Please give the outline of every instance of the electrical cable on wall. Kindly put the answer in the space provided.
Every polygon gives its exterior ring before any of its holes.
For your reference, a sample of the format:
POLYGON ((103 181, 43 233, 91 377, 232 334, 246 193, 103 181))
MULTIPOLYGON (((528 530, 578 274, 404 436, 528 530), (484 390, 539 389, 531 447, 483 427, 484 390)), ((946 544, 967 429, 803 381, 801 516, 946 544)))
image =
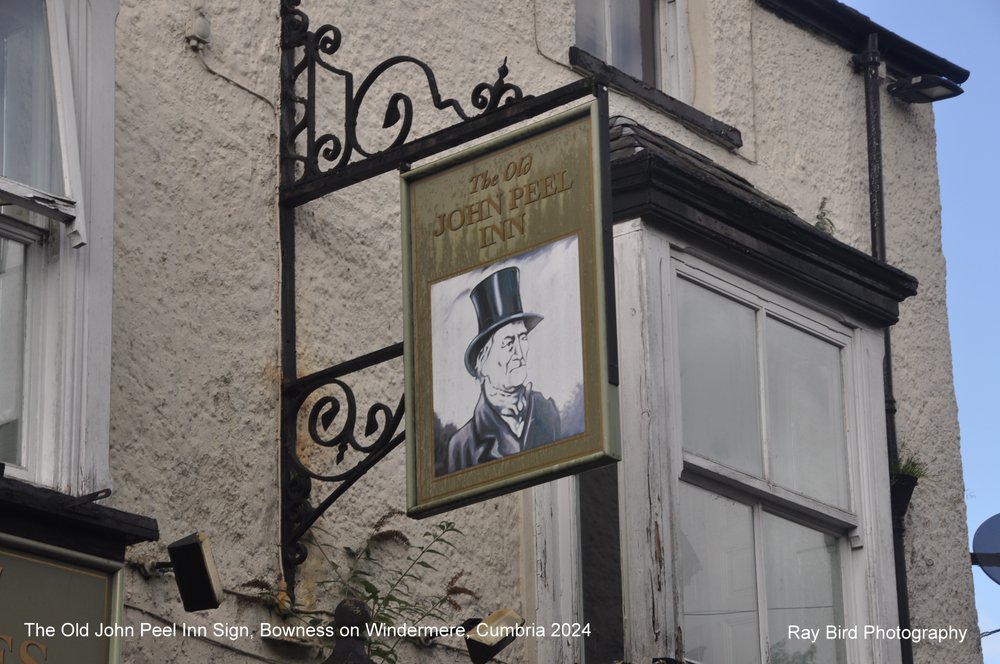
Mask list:
POLYGON ((196 8, 196 15, 189 33, 185 37, 189 48, 196 53, 204 68, 210 73, 226 81, 269 105, 273 111, 277 112, 277 108, 273 101, 264 96, 229 76, 218 71, 211 66, 205 58, 204 51, 211 41, 211 29, 210 24, 202 8, 196 8))

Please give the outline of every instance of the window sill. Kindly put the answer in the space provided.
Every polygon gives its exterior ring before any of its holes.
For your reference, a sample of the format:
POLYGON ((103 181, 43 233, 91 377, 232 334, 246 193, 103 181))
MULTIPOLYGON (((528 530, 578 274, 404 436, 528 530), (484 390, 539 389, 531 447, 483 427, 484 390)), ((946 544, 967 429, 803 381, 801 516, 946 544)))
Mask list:
POLYGON ((575 47, 570 47, 569 54, 570 65, 579 72, 592 78, 598 83, 636 99, 668 115, 699 135, 728 149, 735 150, 743 146, 741 133, 738 129, 724 123, 622 71, 611 66, 592 55, 575 47))
POLYGON ((0 475, 0 534, 12 536, 111 560, 124 561, 125 547, 141 542, 159 540, 158 525, 155 519, 88 502, 77 504, 72 496, 0 475))

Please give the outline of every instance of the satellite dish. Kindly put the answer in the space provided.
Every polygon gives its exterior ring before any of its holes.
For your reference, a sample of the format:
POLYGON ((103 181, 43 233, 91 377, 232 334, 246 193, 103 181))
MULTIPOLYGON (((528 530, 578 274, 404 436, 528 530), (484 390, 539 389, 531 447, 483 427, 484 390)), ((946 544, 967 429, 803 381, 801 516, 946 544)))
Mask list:
POLYGON ((977 565, 996 583, 1000 584, 1000 513, 991 517, 981 524, 974 536, 972 562, 977 565))

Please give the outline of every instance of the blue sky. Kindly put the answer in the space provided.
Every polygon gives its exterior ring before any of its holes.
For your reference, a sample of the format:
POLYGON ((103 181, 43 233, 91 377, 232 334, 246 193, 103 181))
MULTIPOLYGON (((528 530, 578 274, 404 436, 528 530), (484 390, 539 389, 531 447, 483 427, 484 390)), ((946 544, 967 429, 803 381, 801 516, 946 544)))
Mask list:
MULTIPOLYGON (((970 538, 981 523, 1000 510, 1000 453, 995 426, 990 419, 1000 405, 1000 353, 997 348, 1000 339, 996 271, 1000 234, 993 197, 1000 184, 995 160, 1000 154, 1000 128, 997 121, 1000 108, 1000 49, 997 45, 1000 26, 1000 1, 996 0, 874 0, 844 0, 848 4, 899 35, 971 71, 963 96, 935 104, 938 156, 942 195, 944 248, 948 271, 947 292, 956 389, 958 399, 970 538)), ((981 632, 1000 628, 1000 588, 977 568, 973 568, 981 632)), ((985 664, 1000 664, 1000 633, 983 640, 985 664)))

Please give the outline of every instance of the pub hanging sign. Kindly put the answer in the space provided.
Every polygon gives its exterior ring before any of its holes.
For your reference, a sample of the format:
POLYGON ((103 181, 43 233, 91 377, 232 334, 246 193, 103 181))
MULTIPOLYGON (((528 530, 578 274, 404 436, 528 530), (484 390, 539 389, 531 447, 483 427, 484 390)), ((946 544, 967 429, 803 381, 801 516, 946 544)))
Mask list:
POLYGON ((604 121, 598 100, 402 175, 408 512, 421 517, 619 459, 617 388, 609 380, 604 234, 607 150, 598 130, 604 121))

